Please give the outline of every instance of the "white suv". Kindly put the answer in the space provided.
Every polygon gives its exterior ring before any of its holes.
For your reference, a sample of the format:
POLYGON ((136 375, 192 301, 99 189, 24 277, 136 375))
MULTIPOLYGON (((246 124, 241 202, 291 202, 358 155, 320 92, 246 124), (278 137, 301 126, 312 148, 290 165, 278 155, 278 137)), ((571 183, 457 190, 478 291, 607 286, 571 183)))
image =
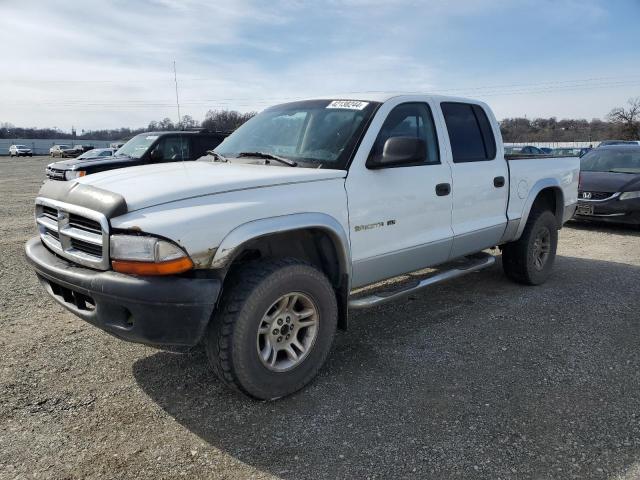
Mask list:
POLYGON ((9 153, 10 157, 17 156, 30 156, 30 158, 33 154, 31 149, 24 145, 11 145, 9 148, 9 153))

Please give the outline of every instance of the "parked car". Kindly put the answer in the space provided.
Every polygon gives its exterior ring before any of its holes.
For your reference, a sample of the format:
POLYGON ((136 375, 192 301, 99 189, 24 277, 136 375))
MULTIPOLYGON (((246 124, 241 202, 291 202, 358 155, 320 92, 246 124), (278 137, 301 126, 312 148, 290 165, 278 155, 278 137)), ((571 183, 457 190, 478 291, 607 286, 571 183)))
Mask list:
POLYGON ((600 147, 616 145, 640 145, 640 142, 636 141, 624 140, 606 140, 599 143, 598 148, 600 147))
POLYGON ((613 145, 596 148, 581 158, 581 177, 578 198, 579 202, 577 207, 575 219, 580 220, 591 220, 640 226, 640 145, 613 145))
POLYGON ((507 155, 513 155, 520 154, 523 147, 506 146, 504 148, 504 154, 507 155))
POLYGON ((579 148, 574 148, 560 147, 562 148, 557 148, 553 149, 553 155, 560 156, 580 156, 580 153, 581 149, 579 148))
POLYGON ((534 146, 523 146, 517 147, 514 146, 510 147, 505 147, 505 155, 543 155, 546 153, 539 148, 534 146))
POLYGON ((581 157, 585 155, 592 150, 593 150, 593 147, 583 147, 579 149, 578 156, 581 157))
MULTIPOLYGON (((84 162, 92 160, 93 161, 112 157, 115 152, 110 148, 97 149, 93 148, 75 158, 75 161, 84 162)), ((58 162, 47 165, 45 172, 48 178, 54 180, 65 180, 65 171, 57 169, 56 165, 64 162, 58 162)), ((75 171, 71 170, 67 175, 75 174, 75 171)))
MULTIPOLYGON (((422 95, 372 96, 368 98, 307 100, 270 107, 247 122, 217 147, 207 161, 154 164, 83 177, 69 183, 45 182, 36 199, 35 214, 40 235, 26 244, 26 255, 50 296, 74 314, 120 338, 175 349, 203 344, 214 370, 224 382, 256 399, 276 399, 302 388, 316 375, 330 352, 336 327, 347 328, 348 311, 382 305, 437 283, 490 267, 497 257, 482 251, 497 245, 502 249, 502 265, 509 279, 534 286, 550 278, 560 227, 573 216, 577 199, 579 159, 523 156, 505 161, 499 124, 486 104, 474 100, 422 95), (436 272, 410 282, 357 293, 360 288, 428 267, 437 267, 436 272)), ((122 148, 129 153, 148 150, 145 136, 122 148)))
POLYGON ((81 156, 72 160, 61 161, 48 165, 46 169, 46 176, 52 180, 67 180, 103 171, 152 163, 160 163, 176 161, 188 161, 195 160, 205 155, 207 150, 215 148, 228 134, 224 132, 211 132, 203 131, 194 131, 148 132, 135 136, 114 153, 103 158, 85 158, 81 156))
POLYGON ((545 155, 546 153, 541 149, 537 147, 533 146, 523 146, 520 152, 521 154, 532 155, 545 155))
POLYGON ((115 150, 111 148, 92 148, 75 158, 78 160, 83 159, 92 159, 109 157, 114 156, 115 150))
POLYGON ((65 158, 66 157, 73 157, 77 156, 79 152, 75 148, 68 145, 55 145, 50 148, 49 153, 52 158, 55 157, 65 158))
POLYGON ((12 157, 17 156, 15 157, 24 156, 32 156, 32 150, 26 146, 24 145, 14 145, 16 144, 9 146, 9 153, 10 157, 12 157))
POLYGON ((86 153, 87 152, 95 148, 93 145, 75 145, 73 148, 80 154, 86 153))

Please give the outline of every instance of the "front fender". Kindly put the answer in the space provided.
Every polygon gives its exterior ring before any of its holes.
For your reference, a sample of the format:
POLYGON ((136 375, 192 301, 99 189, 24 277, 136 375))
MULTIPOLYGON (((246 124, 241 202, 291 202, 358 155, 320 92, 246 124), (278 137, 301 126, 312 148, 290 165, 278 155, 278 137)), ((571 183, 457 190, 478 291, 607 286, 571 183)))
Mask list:
POLYGON ((322 230, 329 234, 333 241, 339 258, 341 272, 346 273, 351 279, 351 256, 349 240, 343 226, 333 217, 323 213, 297 213, 250 221, 235 228, 222 240, 215 253, 211 262, 210 269, 226 268, 232 261, 245 243, 268 235, 306 229, 317 229, 322 230))

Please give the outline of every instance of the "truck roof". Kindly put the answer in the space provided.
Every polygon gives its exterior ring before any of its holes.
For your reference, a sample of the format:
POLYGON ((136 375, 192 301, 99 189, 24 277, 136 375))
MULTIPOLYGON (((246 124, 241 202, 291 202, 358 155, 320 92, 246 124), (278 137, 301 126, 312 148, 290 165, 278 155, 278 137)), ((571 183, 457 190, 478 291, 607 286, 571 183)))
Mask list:
POLYGON ((439 101, 469 102, 476 103, 484 103, 478 100, 468 98, 435 94, 431 93, 415 92, 351 92, 344 94, 346 93, 304 99, 307 100, 330 99, 353 100, 357 100, 377 102, 383 103, 397 97, 405 97, 408 99, 419 97, 427 98, 439 101))

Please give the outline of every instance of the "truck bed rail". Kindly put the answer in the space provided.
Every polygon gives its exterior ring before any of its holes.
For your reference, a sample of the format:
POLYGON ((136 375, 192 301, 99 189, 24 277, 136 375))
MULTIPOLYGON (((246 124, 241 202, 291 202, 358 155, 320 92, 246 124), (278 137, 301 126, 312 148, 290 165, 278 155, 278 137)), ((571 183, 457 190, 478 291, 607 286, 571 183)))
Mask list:
POLYGON ((505 154, 504 157, 507 161, 516 160, 538 159, 555 158, 576 158, 574 157, 580 158, 575 155, 557 155, 549 154, 545 155, 527 154, 505 154))

